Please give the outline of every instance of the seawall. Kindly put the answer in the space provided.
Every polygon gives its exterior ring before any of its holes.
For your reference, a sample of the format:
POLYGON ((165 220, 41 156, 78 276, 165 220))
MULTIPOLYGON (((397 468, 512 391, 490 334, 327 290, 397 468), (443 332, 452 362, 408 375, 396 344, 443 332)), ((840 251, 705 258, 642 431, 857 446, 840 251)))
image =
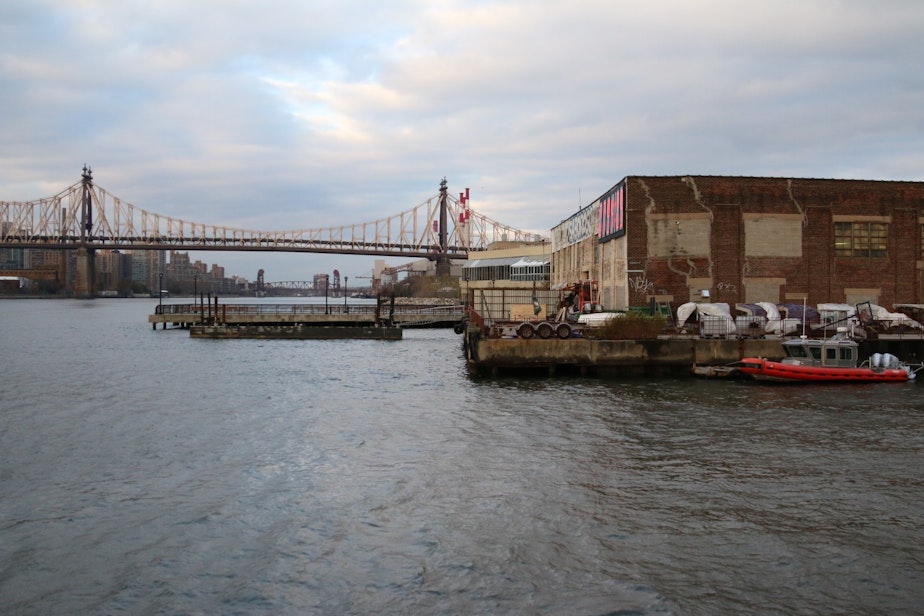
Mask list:
POLYGON ((737 340, 681 338, 641 340, 606 340, 575 338, 563 339, 482 338, 475 333, 467 332, 465 344, 469 367, 476 372, 496 375, 503 372, 529 370, 553 374, 564 371, 593 375, 654 375, 689 374, 694 365, 722 365, 737 361, 743 357, 752 356, 781 359, 784 353, 779 339, 743 339, 737 340))
MULTIPOLYGON (((722 366, 736 362, 745 357, 761 357, 777 360, 784 358, 781 338, 730 338, 726 339, 683 337, 676 337, 640 340, 609 340, 578 338, 559 339, 485 338, 474 328, 463 333, 463 344, 469 369, 476 374, 496 375, 529 372, 552 375, 562 373, 598 376, 689 376, 694 366, 722 366)), ((921 363, 924 358, 924 340, 920 337, 902 337, 894 339, 881 338, 861 342, 861 358, 876 352, 891 352, 907 363, 921 363)))

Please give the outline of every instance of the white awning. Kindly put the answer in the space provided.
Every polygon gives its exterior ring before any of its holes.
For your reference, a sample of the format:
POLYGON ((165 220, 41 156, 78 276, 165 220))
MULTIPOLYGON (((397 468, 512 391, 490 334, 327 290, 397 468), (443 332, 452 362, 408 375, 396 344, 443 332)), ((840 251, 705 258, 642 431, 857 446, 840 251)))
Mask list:
POLYGON ((535 258, 525 257, 520 259, 511 265, 512 268, 538 267, 550 264, 550 259, 546 257, 539 257, 535 258))
POLYGON ((462 267, 464 268, 493 267, 512 266, 520 260, 520 257, 509 257, 507 258, 479 259, 466 262, 462 267))

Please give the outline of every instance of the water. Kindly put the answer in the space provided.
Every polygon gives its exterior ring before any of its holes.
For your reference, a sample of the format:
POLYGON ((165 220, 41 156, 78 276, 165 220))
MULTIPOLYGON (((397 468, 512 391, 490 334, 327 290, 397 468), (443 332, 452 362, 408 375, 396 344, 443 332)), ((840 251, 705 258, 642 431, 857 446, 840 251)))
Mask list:
POLYGON ((451 330, 407 331, 403 341, 318 341, 190 340, 182 330, 153 331, 147 321, 153 300, 0 300, 0 614, 911 614, 924 613, 924 390, 920 384, 786 386, 688 379, 603 381, 590 379, 470 380, 457 337, 451 330))

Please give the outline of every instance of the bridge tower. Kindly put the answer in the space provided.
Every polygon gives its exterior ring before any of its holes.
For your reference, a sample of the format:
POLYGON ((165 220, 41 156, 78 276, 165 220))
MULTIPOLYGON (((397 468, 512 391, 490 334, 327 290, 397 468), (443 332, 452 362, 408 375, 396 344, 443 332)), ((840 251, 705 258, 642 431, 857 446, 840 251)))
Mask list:
POLYGON ((448 200, 447 181, 444 176, 440 184, 439 209, 440 220, 439 221, 439 253, 436 259, 436 272, 437 276, 448 276, 451 272, 451 263, 448 254, 448 200))
POLYGON ((76 252, 76 277, 74 283, 74 291, 77 297, 86 298, 95 296, 95 249, 88 245, 92 233, 93 219, 92 189, 93 187, 92 170, 85 165, 83 169, 82 179, 83 189, 81 205, 80 244, 76 252))

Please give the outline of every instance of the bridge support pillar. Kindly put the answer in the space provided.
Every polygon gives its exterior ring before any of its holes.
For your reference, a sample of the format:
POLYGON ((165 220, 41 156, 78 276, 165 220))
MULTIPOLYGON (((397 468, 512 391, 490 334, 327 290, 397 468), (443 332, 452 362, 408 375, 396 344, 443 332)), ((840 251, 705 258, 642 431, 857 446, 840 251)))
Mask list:
POLYGON ((80 246, 76 252, 76 274, 74 284, 74 291, 77 297, 84 298, 95 297, 95 250, 80 246))
POLYGON ((450 260, 447 255, 448 251, 448 196, 447 181, 444 176, 440 184, 439 211, 439 248, 440 254, 436 261, 436 274, 438 277, 449 276, 451 273, 451 267, 450 260))
POLYGON ((451 262, 449 258, 444 256, 442 256, 436 259, 436 276, 442 277, 451 275, 451 262))

